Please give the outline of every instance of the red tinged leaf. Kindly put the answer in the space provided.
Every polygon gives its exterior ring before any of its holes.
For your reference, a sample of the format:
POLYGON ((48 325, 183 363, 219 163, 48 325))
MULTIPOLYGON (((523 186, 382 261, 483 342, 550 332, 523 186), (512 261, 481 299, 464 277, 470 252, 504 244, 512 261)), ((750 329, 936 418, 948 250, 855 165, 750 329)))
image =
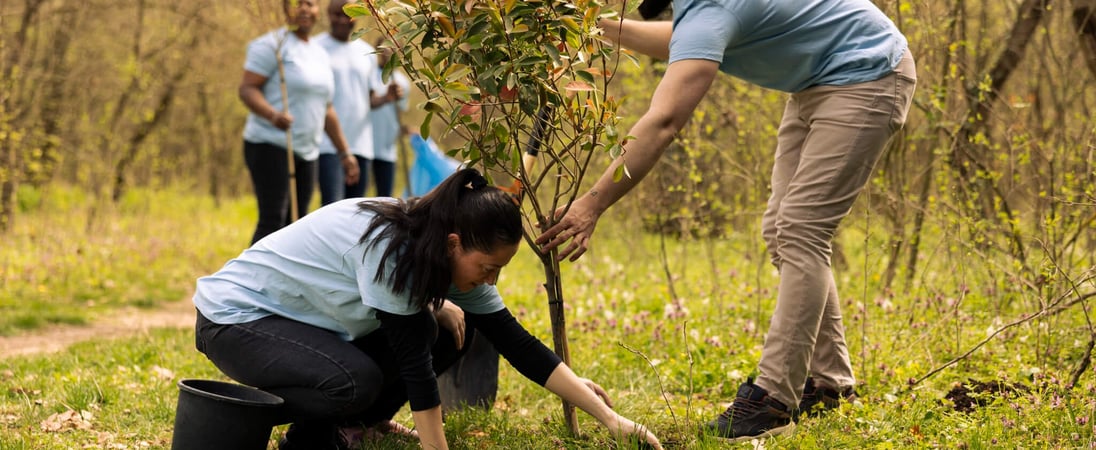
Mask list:
POLYGON ((458 114, 469 116, 478 116, 481 111, 481 104, 477 102, 469 102, 463 104, 458 114))

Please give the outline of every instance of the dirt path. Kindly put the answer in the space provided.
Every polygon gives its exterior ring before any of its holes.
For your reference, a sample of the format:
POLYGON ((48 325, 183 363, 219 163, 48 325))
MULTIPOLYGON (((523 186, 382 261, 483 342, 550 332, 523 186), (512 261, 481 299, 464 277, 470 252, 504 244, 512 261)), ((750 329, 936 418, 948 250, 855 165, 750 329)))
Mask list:
POLYGON ((194 307, 188 295, 186 298, 173 302, 156 309, 124 308, 104 319, 87 325, 56 325, 13 336, 0 336, 0 359, 21 355, 39 354, 59 351, 75 343, 92 339, 117 338, 141 333, 150 329, 169 327, 178 328, 193 327, 195 318, 194 307))

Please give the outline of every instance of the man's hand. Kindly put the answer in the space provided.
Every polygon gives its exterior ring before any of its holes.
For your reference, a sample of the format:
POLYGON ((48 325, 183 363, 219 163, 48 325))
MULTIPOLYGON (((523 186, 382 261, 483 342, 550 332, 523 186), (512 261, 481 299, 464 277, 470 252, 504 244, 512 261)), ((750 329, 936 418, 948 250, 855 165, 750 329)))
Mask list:
POLYGON ((387 102, 393 102, 402 99, 405 95, 402 87, 395 83, 393 83, 388 86, 385 96, 387 102))
MULTIPOLYGON (((561 261, 569 256, 572 262, 580 258, 586 251, 600 215, 591 205, 592 202, 584 201, 588 198, 584 196, 573 202, 570 208, 560 221, 537 237, 536 244, 541 245, 542 251, 551 251, 570 240, 570 245, 558 251, 557 260, 561 261)), ((556 210, 555 214, 562 214, 562 210, 556 210)))
POLYGON ((357 162, 357 158, 352 154, 346 153, 339 155, 339 158, 344 170, 346 185, 354 185, 358 183, 360 178, 360 168, 357 162))
POLYGON ((463 349, 465 334, 465 322, 464 311, 459 307, 448 300, 444 300, 440 309, 434 312, 435 317, 440 327, 450 331, 453 335, 457 350, 463 349))

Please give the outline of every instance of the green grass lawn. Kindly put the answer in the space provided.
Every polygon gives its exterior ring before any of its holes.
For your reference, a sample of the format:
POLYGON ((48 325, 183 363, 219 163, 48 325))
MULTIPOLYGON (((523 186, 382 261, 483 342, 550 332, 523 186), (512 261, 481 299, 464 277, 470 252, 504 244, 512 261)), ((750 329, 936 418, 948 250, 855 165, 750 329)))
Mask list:
MULTIPOLYGON (((938 255, 924 264, 914 285, 900 293, 880 287, 881 237, 853 225, 841 233, 849 265, 837 273, 861 402, 802 422, 794 435, 765 441, 766 448, 1090 448, 1095 444, 1096 388, 1090 367, 1075 388, 1066 386, 1088 342, 1087 316, 1082 307, 1010 328, 960 362, 911 387, 908 383, 964 353, 1003 325, 1032 312, 1037 300, 993 277, 992 262, 938 255), (1000 380, 1025 387, 1017 394, 974 394, 984 404, 962 413, 945 397, 957 384, 971 380, 1000 380)), ((751 230, 717 241, 666 241, 666 265, 662 261, 658 237, 616 230, 632 226, 622 211, 603 220, 591 252, 577 263, 564 263, 570 345, 575 371, 607 387, 619 411, 650 426, 672 448, 726 448, 726 444, 696 434, 697 427, 724 409, 737 387, 756 368, 777 280, 751 230)), ((134 194, 109 212, 90 210, 73 192, 46 193, 20 217, 16 231, 1 238, 0 331, 12 335, 51 322, 87 323, 119 306, 156 304, 186 296, 197 276, 213 271, 245 246, 253 225, 254 211, 250 197, 215 205, 211 200, 176 192, 134 194)), ((56 354, 0 359, 0 449, 169 448, 179 379, 187 378, 225 379, 194 349, 191 331, 161 330, 124 339, 84 342, 56 354)), ((498 398, 492 411, 465 411, 447 418, 447 435, 453 448, 610 448, 610 438, 589 416, 579 413, 583 436, 570 437, 561 422, 559 400, 503 364, 498 398)), ((535 334, 550 345, 551 335, 539 261, 525 248, 504 271, 499 286, 513 312, 535 334)), ((383 448, 417 448, 416 444, 390 440, 383 448)), ((406 408, 396 419, 411 424, 406 408)))

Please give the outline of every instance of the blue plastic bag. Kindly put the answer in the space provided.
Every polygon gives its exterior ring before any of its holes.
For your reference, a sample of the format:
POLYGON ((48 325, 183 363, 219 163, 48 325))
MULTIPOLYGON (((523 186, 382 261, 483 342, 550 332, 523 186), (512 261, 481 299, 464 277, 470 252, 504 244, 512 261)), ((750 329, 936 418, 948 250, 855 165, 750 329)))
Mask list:
POLYGON ((419 134, 412 134, 410 138, 411 146, 415 155, 415 160, 409 172, 409 192, 405 193, 411 196, 420 196, 424 195, 460 168, 461 163, 443 153, 432 139, 423 139, 419 134))

